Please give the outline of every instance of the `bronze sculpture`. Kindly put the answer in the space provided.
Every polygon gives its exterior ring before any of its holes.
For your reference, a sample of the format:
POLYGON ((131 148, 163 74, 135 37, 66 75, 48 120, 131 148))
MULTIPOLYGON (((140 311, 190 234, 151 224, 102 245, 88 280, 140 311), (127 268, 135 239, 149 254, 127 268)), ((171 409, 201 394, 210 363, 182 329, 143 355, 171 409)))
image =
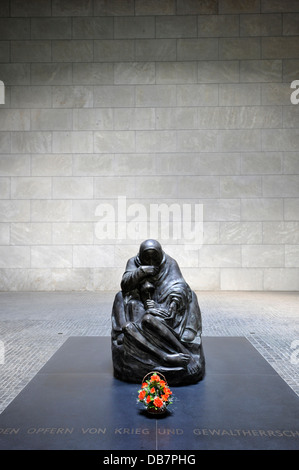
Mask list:
POLYGON ((185 281, 176 261, 164 252, 159 242, 155 240, 146 240, 140 246, 138 255, 128 260, 121 282, 121 291, 116 294, 112 311, 112 329, 111 336, 113 364, 115 377, 130 382, 139 383, 143 376, 152 370, 159 371, 167 376, 168 383, 173 385, 193 383, 197 382, 203 378, 205 370, 205 362, 201 338, 202 325, 200 309, 196 295, 185 281))

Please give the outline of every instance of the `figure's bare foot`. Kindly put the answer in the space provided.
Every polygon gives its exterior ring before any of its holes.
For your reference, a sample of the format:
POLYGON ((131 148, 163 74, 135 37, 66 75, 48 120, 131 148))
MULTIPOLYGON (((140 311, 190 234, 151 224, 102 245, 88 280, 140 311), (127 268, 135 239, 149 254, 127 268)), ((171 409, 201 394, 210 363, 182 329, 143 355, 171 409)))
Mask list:
POLYGON ((188 354, 178 353, 176 354, 165 354, 163 358, 165 362, 169 365, 177 366, 181 366, 186 367, 190 360, 190 356, 188 354))
POLYGON ((190 374, 193 374, 197 372, 198 370, 199 365, 198 364, 196 360, 192 357, 191 356, 190 361, 188 365, 188 370, 190 374))

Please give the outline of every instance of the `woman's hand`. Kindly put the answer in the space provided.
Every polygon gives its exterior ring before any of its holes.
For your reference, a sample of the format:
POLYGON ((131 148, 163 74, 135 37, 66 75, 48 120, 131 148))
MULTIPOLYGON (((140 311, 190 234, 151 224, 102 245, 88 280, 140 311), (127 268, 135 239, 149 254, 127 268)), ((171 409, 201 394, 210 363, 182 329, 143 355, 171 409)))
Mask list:
POLYGON ((173 301, 170 304, 168 312, 168 318, 174 318, 175 314, 176 316, 177 306, 177 302, 173 301))
POLYGON ((146 311, 146 313, 153 315, 155 317, 162 318, 160 319, 165 319, 169 318, 168 315, 168 311, 165 310, 160 308, 154 307, 152 308, 148 308, 146 311))
POLYGON ((141 272, 147 276, 153 276, 158 273, 159 268, 155 266, 151 266, 143 265, 145 266, 140 266, 140 268, 141 272))

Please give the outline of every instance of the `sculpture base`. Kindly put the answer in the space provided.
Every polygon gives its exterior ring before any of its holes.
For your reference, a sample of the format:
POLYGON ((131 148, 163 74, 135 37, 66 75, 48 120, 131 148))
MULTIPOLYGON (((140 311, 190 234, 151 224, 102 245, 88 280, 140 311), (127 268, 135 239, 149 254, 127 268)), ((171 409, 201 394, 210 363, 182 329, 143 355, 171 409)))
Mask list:
POLYGON ((174 400, 163 419, 149 418, 142 405, 137 403, 138 386, 120 381, 113 377, 110 343, 110 337, 71 337, 64 344, 2 413, 0 417, 0 449, 34 449, 125 450, 171 451, 188 450, 239 450, 265 449, 282 450, 299 449, 299 398, 245 338, 239 337, 203 337, 206 361, 206 374, 204 380, 193 385, 172 387, 174 400))
POLYGON ((149 370, 154 370, 161 373, 167 377, 167 381, 170 386, 195 384, 204 378, 205 370, 205 359, 202 344, 192 344, 192 356, 195 366, 193 371, 182 367, 169 367, 160 365, 152 362, 150 356, 148 357, 148 361, 145 360, 145 354, 139 354, 137 353, 133 356, 124 355, 119 347, 115 347, 114 342, 111 343, 114 375, 117 379, 132 383, 140 383, 149 370))

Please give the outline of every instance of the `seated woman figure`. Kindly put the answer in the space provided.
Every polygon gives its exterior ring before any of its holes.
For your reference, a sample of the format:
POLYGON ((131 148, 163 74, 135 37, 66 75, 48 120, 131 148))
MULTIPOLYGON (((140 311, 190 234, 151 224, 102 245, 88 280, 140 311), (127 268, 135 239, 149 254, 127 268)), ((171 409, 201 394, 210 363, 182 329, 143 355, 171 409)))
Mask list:
POLYGON ((201 314, 196 295, 185 281, 176 261, 164 252, 159 242, 155 240, 146 240, 140 246, 138 255, 128 261, 121 283, 121 290, 115 297, 112 312, 112 330, 111 334, 114 375, 120 379, 132 382, 140 382, 148 372, 154 370, 159 371, 165 375, 169 384, 175 385, 180 384, 195 383, 203 378, 205 366, 204 356, 201 339, 201 314))

